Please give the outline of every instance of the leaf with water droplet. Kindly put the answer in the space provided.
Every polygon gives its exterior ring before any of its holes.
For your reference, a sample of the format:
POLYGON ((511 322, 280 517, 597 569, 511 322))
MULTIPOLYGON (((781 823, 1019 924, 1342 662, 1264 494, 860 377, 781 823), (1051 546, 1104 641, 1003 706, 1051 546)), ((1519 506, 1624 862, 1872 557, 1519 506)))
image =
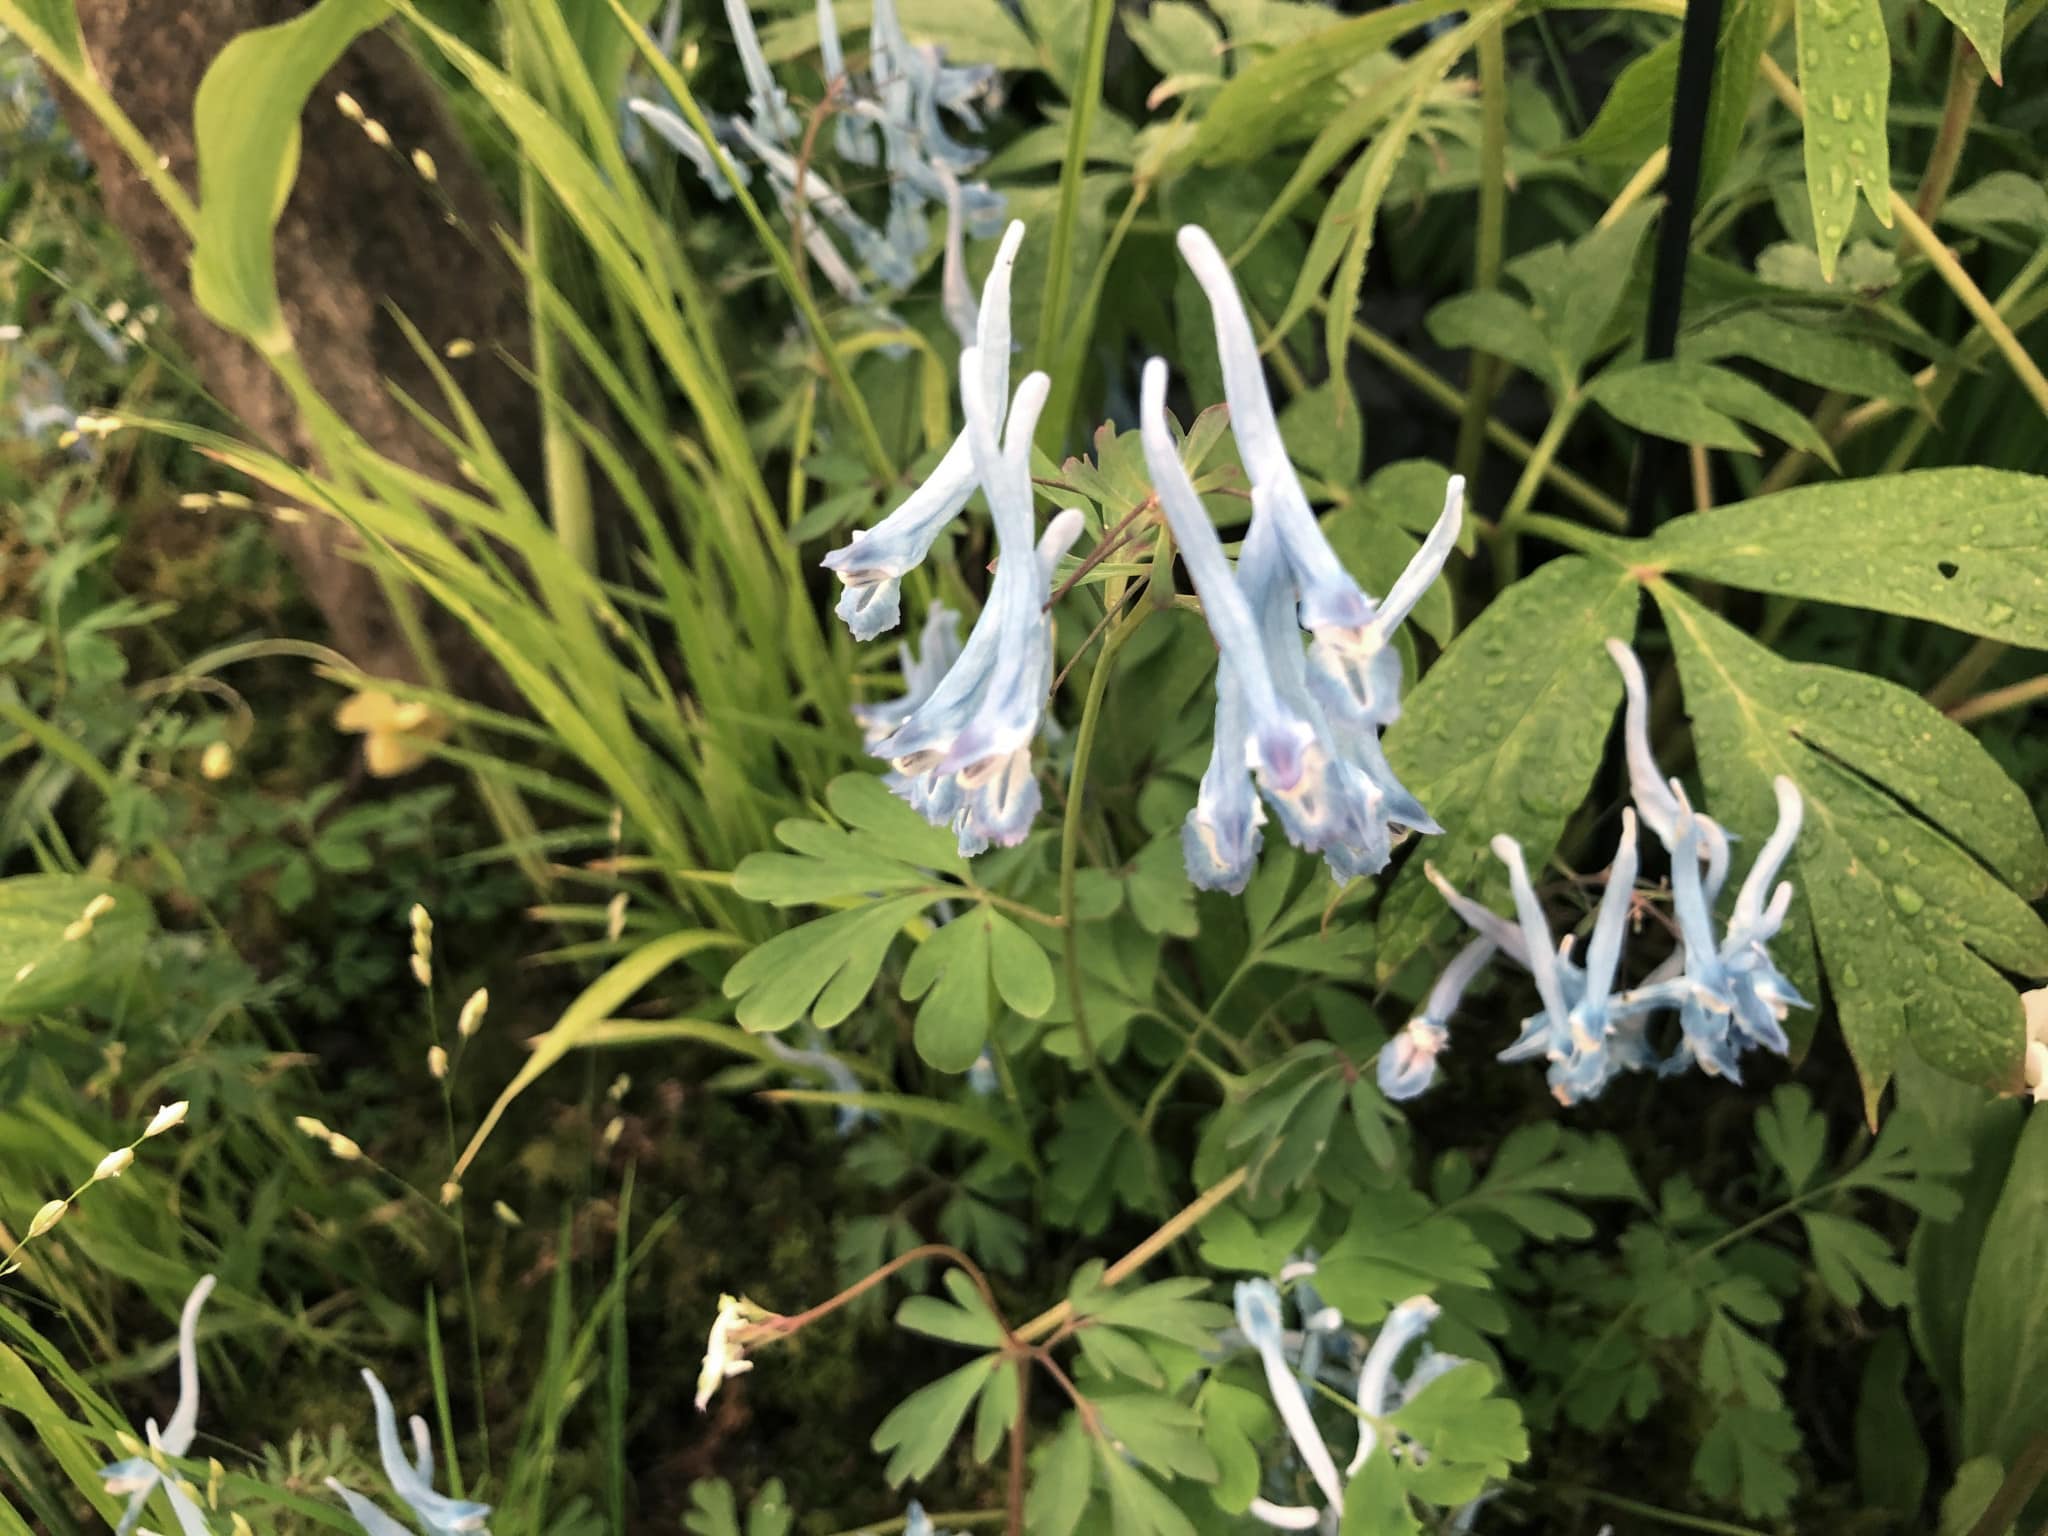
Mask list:
POLYGON ((2048 477, 1962 466, 1806 487, 1717 509, 1710 517, 1681 517, 1661 529, 1649 547, 1662 565, 1735 586, 1782 593, 1928 620, 1965 632, 2037 649, 2048 649, 2048 477))
POLYGON ((1786 662, 1661 581, 1652 587, 1670 628, 1712 814, 1746 836, 1772 822, 1772 777, 1786 774, 1800 787, 1806 808, 1803 830, 1786 872, 1798 893, 1784 933, 1773 946, 1797 984, 1815 946, 1872 1117, 1903 1037, 1923 1060, 1953 1076, 1994 1087, 2016 1078, 2023 1033, 2018 995, 2002 973, 2048 976, 2048 928, 2025 900, 2048 883, 2048 846, 2025 795, 1965 731, 1894 683, 1843 669, 1786 662), (1799 702, 1809 686, 1820 690, 1811 708, 1799 702))
POLYGON ((1798 76, 1806 104, 1804 160, 1821 272, 1831 282, 1860 189, 1881 223, 1891 225, 1889 149, 1886 133, 1890 64, 1880 0, 1795 0, 1798 76), (1849 133, 1821 131, 1822 122, 1848 126, 1849 133))
POLYGON ((1498 832, 1517 837, 1533 865, 1550 856, 1571 812, 1587 795, 1620 700, 1621 681, 1603 646, 1609 635, 1629 640, 1635 633, 1640 588, 1627 572, 1609 561, 1573 556, 1552 561, 1502 593, 1452 644, 1406 699, 1401 720, 1386 734, 1387 753, 1402 781, 1447 830, 1406 862, 1388 891, 1379 919, 1381 973, 1390 974, 1438 936, 1448 937, 1459 926, 1421 872, 1424 857, 1479 900, 1505 895, 1505 879, 1487 844, 1498 832))

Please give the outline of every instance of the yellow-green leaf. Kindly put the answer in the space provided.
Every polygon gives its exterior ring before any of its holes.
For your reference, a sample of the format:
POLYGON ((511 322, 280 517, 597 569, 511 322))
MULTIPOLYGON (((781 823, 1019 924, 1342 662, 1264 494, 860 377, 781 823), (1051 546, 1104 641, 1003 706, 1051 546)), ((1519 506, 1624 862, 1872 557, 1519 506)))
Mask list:
POLYGON ((1846 238, 1859 189, 1882 224, 1891 225, 1887 116, 1891 65, 1881 0, 1795 0, 1799 81, 1805 101, 1804 161, 1822 275, 1832 281, 1837 257, 1846 238))

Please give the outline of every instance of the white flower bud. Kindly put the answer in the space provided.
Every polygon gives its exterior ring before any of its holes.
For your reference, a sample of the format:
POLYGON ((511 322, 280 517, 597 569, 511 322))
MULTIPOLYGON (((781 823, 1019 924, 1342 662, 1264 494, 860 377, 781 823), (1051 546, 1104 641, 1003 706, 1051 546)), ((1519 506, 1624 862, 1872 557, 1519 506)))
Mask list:
POLYGON ((114 897, 108 893, 102 892, 97 894, 88 902, 81 915, 84 921, 92 923, 112 909, 115 904, 114 897))
POLYGON ((503 1200, 493 1201, 492 1212, 500 1222, 510 1228, 523 1228, 523 1218, 507 1204, 503 1200))
POLYGON ((378 120, 366 118, 361 125, 366 137, 379 148, 389 148, 391 144, 390 134, 378 120))
POLYGON ((350 1138, 338 1132, 328 1134, 327 1140, 328 1149, 336 1159, 346 1162, 358 1160, 363 1156, 359 1144, 350 1138))
POLYGON ((346 92, 337 92, 334 99, 336 107, 344 117, 359 123, 364 121, 365 114, 363 109, 353 96, 346 92))
POLYGON ((121 1147, 107 1153, 98 1163, 92 1176, 92 1183, 120 1177, 134 1162, 134 1151, 129 1147, 121 1147))
POLYGON ((233 770, 235 758, 232 747, 226 741, 216 741, 208 745, 202 753, 199 766, 202 777, 209 781, 219 781, 228 777, 233 770))
POLYGON ((27 1238, 32 1239, 47 1233, 59 1223, 69 1209, 69 1201, 57 1198, 46 1203, 32 1217, 27 1233, 27 1238))
POLYGON ((316 1117, 302 1115, 294 1117, 293 1125, 302 1134, 313 1139, 324 1140, 331 1135, 329 1128, 316 1117))
POLYGON ((432 986, 432 972, 431 965, 427 957, 416 952, 410 958, 410 969, 415 979, 423 988, 432 986))
POLYGON ((185 1120, 189 1109, 189 1101, 177 1101, 157 1108, 143 1135, 145 1139, 152 1138, 178 1126, 185 1120))
POLYGON ((411 161, 418 175, 425 181, 431 184, 438 180, 437 166, 431 155, 423 148, 415 148, 411 155, 411 161))
POLYGON ((489 1004, 489 994, 487 989, 479 988, 471 994, 462 1007, 457 1024, 458 1034, 466 1039, 474 1035, 481 1026, 489 1004))
POLYGON ((462 1192, 462 1187, 459 1182, 451 1180, 443 1183, 440 1190, 440 1201, 445 1206, 452 1206, 460 1199, 462 1192))
POLYGON ((437 1081, 445 1079, 449 1070, 449 1057, 445 1049, 438 1044, 431 1047, 427 1056, 427 1063, 430 1074, 437 1081))
POLYGON ((628 901, 628 894, 622 890, 609 901, 607 908, 607 939, 613 942, 618 941, 624 932, 628 901))

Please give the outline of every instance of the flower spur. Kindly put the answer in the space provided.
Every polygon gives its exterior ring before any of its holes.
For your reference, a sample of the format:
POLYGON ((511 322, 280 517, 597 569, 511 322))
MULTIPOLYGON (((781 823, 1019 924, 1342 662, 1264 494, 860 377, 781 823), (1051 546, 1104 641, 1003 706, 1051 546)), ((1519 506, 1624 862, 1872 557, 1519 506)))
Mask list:
POLYGON ((977 348, 969 348, 961 357, 961 382, 970 455, 993 512, 999 558, 987 601, 954 665, 900 725, 868 750, 892 764, 891 788, 934 824, 953 828, 962 854, 970 857, 992 845, 1013 846, 1025 837, 1041 799, 1031 760, 1032 745, 1042 726, 1053 666, 1053 632, 1048 610, 1052 570, 1082 529, 1081 513, 1069 509, 1054 516, 1034 549, 1030 456, 1032 435, 1050 387, 1047 376, 1034 372, 1018 386, 1000 443, 998 406, 988 393, 986 366, 977 348))
MULTIPOLYGON (((901 616, 900 584, 904 576, 923 562, 940 533, 962 512, 979 482, 969 430, 964 427, 924 483, 875 527, 856 531, 849 543, 827 555, 822 563, 836 574, 844 587, 835 610, 857 639, 868 640, 896 626, 901 616)), ((976 345, 969 350, 980 360, 980 386, 999 414, 1008 395, 1011 344, 1010 279, 1025 226, 1013 221, 1005 233, 981 295, 976 345)))
MULTIPOLYGON (((199 1406, 199 1386, 196 1347, 196 1331, 199 1314, 215 1286, 215 1277, 209 1273, 196 1281, 181 1310, 178 1333, 179 1394, 172 1416, 160 1432, 153 1418, 145 1426, 151 1450, 164 1456, 181 1457, 188 1453, 196 1435, 199 1406)), ((151 1495, 160 1485, 168 1491, 175 1509, 183 1496, 174 1479, 168 1477, 153 1456, 137 1456, 101 1467, 98 1474, 109 1494, 129 1496, 129 1502, 116 1528, 116 1536, 125 1536, 135 1528, 151 1495)))
MULTIPOLYGON (((361 1374, 372 1395, 382 1469, 395 1494, 406 1504, 430 1536, 488 1536, 485 1526, 491 1506, 441 1495, 433 1488, 434 1462, 430 1436, 425 1421, 416 1415, 409 1420, 414 1455, 408 1460, 399 1435, 396 1413, 386 1389, 374 1372, 365 1367, 361 1374)), ((326 1484, 343 1499, 354 1519, 371 1536, 407 1536, 406 1529, 366 1498, 330 1477, 326 1484)))

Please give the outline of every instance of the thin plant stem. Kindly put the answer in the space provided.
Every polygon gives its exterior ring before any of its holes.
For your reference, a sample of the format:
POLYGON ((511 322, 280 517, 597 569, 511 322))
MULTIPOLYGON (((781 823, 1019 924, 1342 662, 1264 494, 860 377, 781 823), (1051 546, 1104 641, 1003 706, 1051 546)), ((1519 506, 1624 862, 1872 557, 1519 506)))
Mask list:
POLYGON ((2007 646, 2002 642, 1987 638, 1979 638, 1964 655, 1924 696, 1926 702, 1939 709, 1947 709, 1967 696, 2006 653, 2007 646))
MULTIPOLYGON (((1395 342, 1356 319, 1351 326, 1352 340, 1449 415, 1463 415, 1467 394, 1440 377, 1395 342)), ((1626 528, 1627 516, 1622 504, 1570 470, 1554 463, 1544 466, 1544 478, 1582 508, 1617 531, 1626 528)), ((1485 429, 1488 442, 1526 464, 1536 452, 1533 443, 1494 418, 1488 418, 1485 429)), ((1326 300, 1318 299, 1317 308, 1326 307, 1326 300)))
POLYGON ((1583 399, 1574 389, 1558 399, 1550 419, 1501 514, 1496 531, 1496 566, 1499 587, 1510 585, 1519 575, 1519 551, 1517 545, 1532 503, 1545 474, 1581 408, 1583 399))
MULTIPOLYGON (((1034 366, 1048 368, 1059 340, 1059 319, 1067 314, 1068 288, 1073 272, 1081 189, 1087 155, 1104 88, 1109 35, 1116 8, 1115 0, 1091 0, 1082 62, 1073 95, 1072 112, 1062 163, 1041 314, 1044 318, 1034 366)), ((1049 419, 1042 422, 1041 431, 1049 441, 1064 433, 1065 422, 1049 419)))
POLYGON ((2044 674, 1955 703, 1944 711, 1950 719, 1958 724, 1966 724, 2023 707, 2039 699, 2048 698, 2048 674, 2044 674))
MULTIPOLYGON (((1504 247, 1506 184, 1506 131, 1508 83, 1502 25, 1494 25, 1480 35, 1476 48, 1481 107, 1473 291, 1490 291, 1498 286, 1504 247)), ((1461 418, 1454 460, 1458 472, 1469 480, 1475 480, 1495 394, 1506 374, 1506 364, 1496 355, 1474 350, 1468 364, 1468 390, 1461 418)))
POLYGON ((1624 185, 1597 222, 1595 227, 1604 229, 1613 225, 1656 187, 1663 177, 1669 161, 1669 145, 1662 145, 1650 155, 1624 185))
POLYGON ((1914 201, 1915 212, 1923 220, 1932 222, 1946 197, 1960 164, 1985 71, 1979 54, 1959 31, 1953 36, 1952 59, 1940 127, 1914 201))
POLYGON ((1968 1532, 1968 1536, 1999 1536, 2017 1522, 2026 1504, 2048 1473, 2048 1432, 2038 1432, 2027 1441, 1990 1502, 1968 1532))
POLYGON ((1579 1484, 1548 1483, 1543 1485, 1565 1497, 1595 1503, 1679 1529, 1708 1533, 1712 1536, 1765 1536, 1754 1528, 1671 1510, 1579 1484))
MULTIPOLYGON (((1240 1168, 1221 1179, 1104 1271, 1101 1284, 1111 1288, 1138 1271, 1237 1192, 1249 1175, 1249 1168, 1240 1168)), ((1061 1301, 1014 1331, 1016 1339, 1029 1343, 1048 1336, 1068 1322, 1074 1312, 1071 1301, 1061 1301)))

